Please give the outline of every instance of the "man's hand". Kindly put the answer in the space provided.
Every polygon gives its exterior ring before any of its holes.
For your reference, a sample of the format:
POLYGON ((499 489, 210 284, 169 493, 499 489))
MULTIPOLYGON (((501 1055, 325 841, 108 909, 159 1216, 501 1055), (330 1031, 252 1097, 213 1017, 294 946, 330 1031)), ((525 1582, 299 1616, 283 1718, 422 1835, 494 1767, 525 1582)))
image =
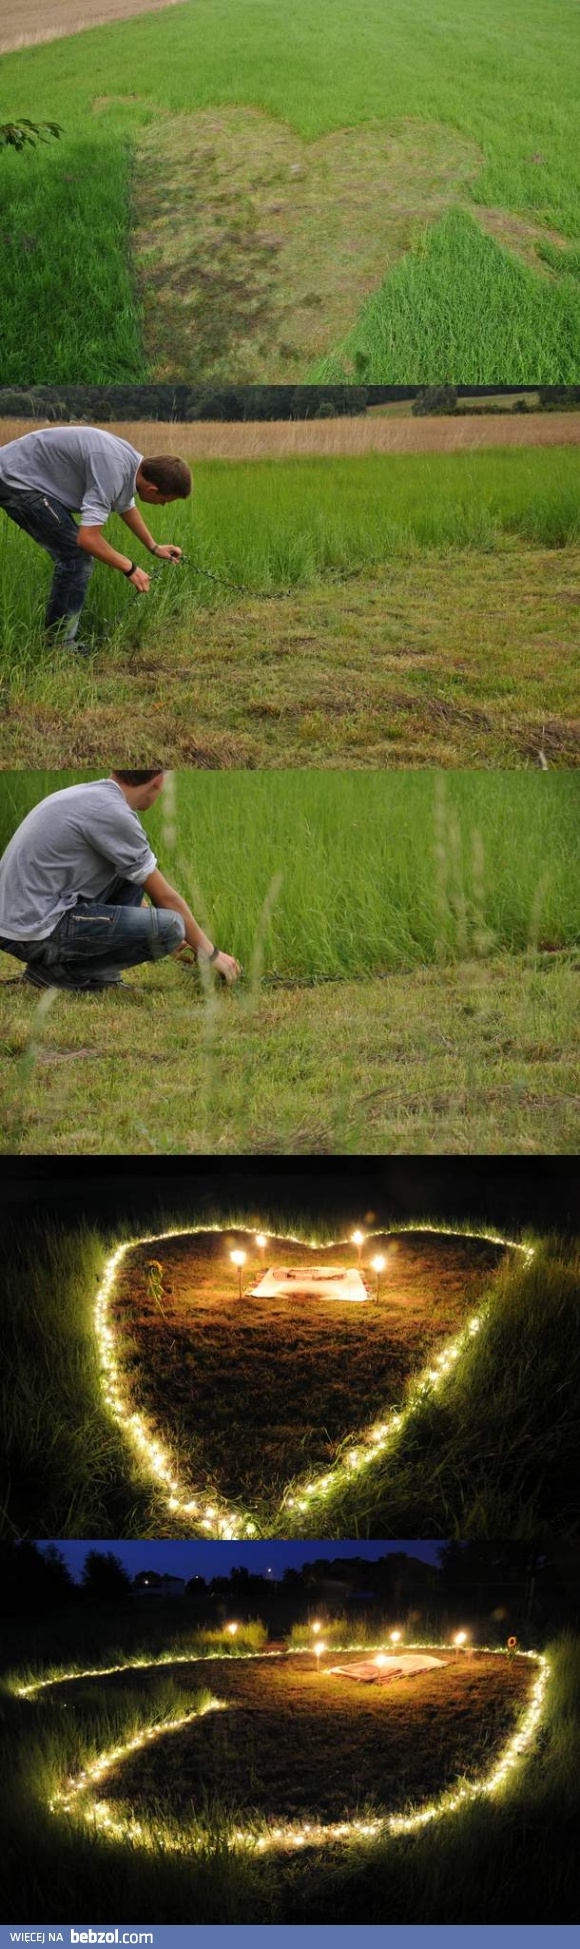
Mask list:
POLYGON ((126 578, 138 593, 148 593, 150 588, 150 575, 139 567, 135 567, 132 574, 126 578))
POLYGON ((221 951, 211 965, 225 980, 227 985, 232 985, 238 978, 241 972, 240 964, 234 957, 221 951))
POLYGON ((153 551, 158 558, 174 561, 180 561, 182 554, 182 549, 173 545, 156 545, 153 551))

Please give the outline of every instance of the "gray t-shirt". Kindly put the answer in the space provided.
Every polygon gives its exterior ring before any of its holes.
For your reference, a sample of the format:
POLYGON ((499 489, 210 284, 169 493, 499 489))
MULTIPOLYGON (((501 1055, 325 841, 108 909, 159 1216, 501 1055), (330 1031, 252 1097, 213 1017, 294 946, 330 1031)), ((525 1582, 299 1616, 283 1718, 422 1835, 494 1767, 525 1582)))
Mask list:
POLYGON ((126 441, 96 428, 81 426, 62 426, 32 432, 0 448, 0 494, 2 486, 51 494, 72 512, 80 513, 82 524, 89 526, 103 525, 111 512, 125 512, 134 505, 136 475, 143 456, 126 441))
POLYGON ((112 778, 93 782, 65 788, 45 798, 28 814, 11 839, 0 863, 0 938, 26 942, 46 939, 53 931, 62 915, 83 899, 99 901, 117 875, 142 886, 157 863, 137 814, 130 808, 119 785, 112 778))

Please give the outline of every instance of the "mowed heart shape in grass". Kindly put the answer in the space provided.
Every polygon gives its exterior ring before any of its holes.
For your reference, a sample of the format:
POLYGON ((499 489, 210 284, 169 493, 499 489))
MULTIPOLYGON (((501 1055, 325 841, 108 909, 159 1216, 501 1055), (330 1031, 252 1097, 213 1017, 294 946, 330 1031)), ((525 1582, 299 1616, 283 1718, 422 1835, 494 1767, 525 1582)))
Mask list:
MULTIPOLYGON (((111 1837, 172 1850, 195 1851, 218 1821, 221 1835, 258 1848, 321 1844, 354 1835, 397 1832, 454 1809, 482 1791, 496 1792, 538 1731, 548 1670, 546 1660, 532 1651, 509 1657, 502 1651, 475 1647, 467 1654, 436 1645, 421 1648, 437 1664, 388 1683, 360 1684, 332 1669, 339 1657, 346 1670, 360 1661, 356 1650, 329 1651, 321 1668, 309 1653, 293 1656, 278 1652, 228 1657, 166 1659, 162 1667, 185 1697, 165 1723, 148 1719, 142 1731, 98 1756, 63 1786, 52 1807, 75 1812, 111 1837), (198 1680, 205 1689, 192 1705, 191 1688, 198 1680)), ((130 1664, 102 1677, 105 1684, 125 1688, 133 1669, 130 1664)), ((134 1675, 141 1688, 146 1677, 141 1662, 134 1675)), ((367 1646, 369 1664, 379 1647, 367 1646)), ((68 1688, 74 1710, 74 1681, 68 1688)))
POLYGON ((255 108, 233 106, 202 110, 192 115, 156 117, 139 137, 133 182, 134 256, 142 304, 149 367, 158 380, 172 380, 180 370, 194 383, 286 383, 306 380, 313 363, 344 339, 365 300, 425 229, 465 198, 484 161, 478 146, 450 127, 407 120, 392 128, 381 124, 339 130, 310 143, 255 108))
POLYGON ((162 1487, 169 1517, 210 1534, 293 1533, 316 1483, 331 1485, 338 1472, 374 1457, 389 1433, 379 1418, 400 1408, 409 1382, 434 1360, 436 1380, 444 1370, 506 1250, 502 1241, 433 1231, 375 1235, 360 1250, 350 1241, 308 1247, 296 1239, 271 1238, 261 1250, 248 1232, 214 1230, 173 1234, 121 1246, 107 1273, 97 1305, 97 1326, 105 1369, 107 1398, 134 1440, 143 1461, 162 1487), (316 1295, 311 1273, 345 1268, 362 1301, 316 1295), (264 1273, 274 1268, 274 1292, 258 1293, 264 1273), (379 1272, 371 1264, 376 1257, 385 1261, 379 1272), (239 1266, 231 1253, 244 1255, 239 1266))

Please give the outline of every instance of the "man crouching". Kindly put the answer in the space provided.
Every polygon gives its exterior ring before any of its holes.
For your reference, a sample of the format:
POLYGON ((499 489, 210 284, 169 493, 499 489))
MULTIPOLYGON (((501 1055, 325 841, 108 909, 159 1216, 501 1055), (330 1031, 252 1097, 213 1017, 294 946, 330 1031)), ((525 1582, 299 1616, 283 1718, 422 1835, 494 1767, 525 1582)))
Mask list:
POLYGON ((41 989, 56 987, 83 993, 101 991, 120 984, 122 969, 192 950, 200 964, 213 968, 231 985, 241 972, 236 959, 218 948, 200 928, 183 897, 164 878, 137 814, 151 807, 163 789, 165 774, 160 768, 140 771, 114 771, 109 778, 60 790, 38 803, 16 830, 0 862, 0 948, 27 964, 23 980, 41 989))

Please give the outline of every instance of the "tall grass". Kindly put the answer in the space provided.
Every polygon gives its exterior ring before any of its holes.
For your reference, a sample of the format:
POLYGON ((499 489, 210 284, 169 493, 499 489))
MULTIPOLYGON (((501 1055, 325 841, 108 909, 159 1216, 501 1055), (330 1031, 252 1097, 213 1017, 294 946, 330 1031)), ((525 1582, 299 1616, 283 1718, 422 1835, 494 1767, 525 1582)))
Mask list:
POLYGON ((427 1391, 384 1463, 369 1471, 356 1493, 344 1493, 327 1512, 331 1534, 373 1536, 404 1534, 420 1519, 424 1535, 477 1534, 488 1538, 512 1534, 536 1544, 543 1536, 577 1543, 579 1530, 575 1483, 579 1460, 580 1350, 571 1326, 580 1300, 580 1245, 569 1248, 553 1237, 540 1243, 530 1264, 512 1263, 499 1270, 483 1324, 439 1399, 427 1391))
MULTIPOLYGON (((163 795, 144 822, 163 869, 250 971, 257 955, 266 975, 275 971, 287 977, 360 974, 482 958, 499 949, 519 950, 528 946, 563 947, 578 939, 577 880, 580 786, 575 774, 451 774, 447 780, 427 774, 270 773, 183 773, 176 774, 175 822, 167 823, 163 795)), ((28 808, 76 775, 6 772, 0 776, 0 844, 3 848, 28 808)))
MULTIPOLYGON (((4 383, 78 381, 145 377, 138 308, 130 283, 129 153, 140 129, 158 115, 234 102, 251 105, 289 124, 309 142, 334 129, 377 123, 393 128, 409 119, 461 132, 480 147, 482 167, 471 189, 472 203, 517 213, 572 240, 577 239, 580 183, 576 136, 579 63, 576 0, 488 0, 484 11, 465 7, 461 0, 411 0, 369 0, 353 29, 351 0, 295 0, 290 12, 271 0, 198 0, 194 3, 86 33, 76 39, 5 55, 2 65, 3 113, 60 119, 65 134, 53 151, 2 159, 8 250, 1 314, 4 383)), ((561 319, 555 318, 551 282, 538 279, 537 300, 521 311, 508 372, 503 361, 505 299, 512 310, 521 286, 515 259, 504 277, 496 265, 501 253, 491 246, 496 271, 489 290, 495 304, 481 339, 480 379, 538 377, 548 360, 551 381, 578 377, 578 293, 571 275, 561 286, 561 319)), ((482 318, 481 295, 461 236, 455 238, 450 257, 451 282, 460 295, 448 331, 439 333, 436 377, 464 380, 482 318)), ((418 290, 420 308, 431 308, 431 266, 424 260, 418 290)), ((398 381, 409 378, 406 346, 398 341, 398 381)))
MULTIPOLYGON (((156 513, 153 523, 156 538, 180 543, 188 559, 180 567, 151 564, 150 596, 138 598, 121 576, 97 567, 87 601, 82 630, 106 637, 108 658, 117 656, 125 672, 132 647, 168 644, 173 632, 191 644, 192 669, 207 607, 240 605, 240 591, 267 597, 308 587, 318 579, 379 572, 384 578, 384 607, 389 608, 389 563, 406 553, 411 577, 420 574, 424 550, 500 549, 520 541, 546 548, 564 548, 580 536, 580 448, 559 448, 444 454, 368 455, 357 458, 201 463, 196 466, 193 499, 156 513)), ((32 689, 39 701, 58 702, 63 657, 43 640, 43 616, 51 569, 49 558, 0 513, 0 673, 16 698, 32 689)), ((126 554, 127 530, 114 519, 106 533, 126 554)), ((98 700, 98 673, 83 665, 89 706, 93 689, 98 700)), ((262 617, 265 657, 271 616, 270 602, 264 602, 262 617)), ((157 446, 154 427, 147 442, 149 452, 157 446)))
POLYGON ((564 250, 558 261, 559 276, 543 277, 483 232, 473 215, 454 210, 424 235, 416 247, 393 267, 382 286, 366 303, 343 344, 318 362, 311 376, 314 381, 337 382, 354 378, 360 383, 440 384, 443 378, 467 384, 513 382, 551 384, 555 374, 573 383, 580 355, 580 285, 577 264, 564 250))

